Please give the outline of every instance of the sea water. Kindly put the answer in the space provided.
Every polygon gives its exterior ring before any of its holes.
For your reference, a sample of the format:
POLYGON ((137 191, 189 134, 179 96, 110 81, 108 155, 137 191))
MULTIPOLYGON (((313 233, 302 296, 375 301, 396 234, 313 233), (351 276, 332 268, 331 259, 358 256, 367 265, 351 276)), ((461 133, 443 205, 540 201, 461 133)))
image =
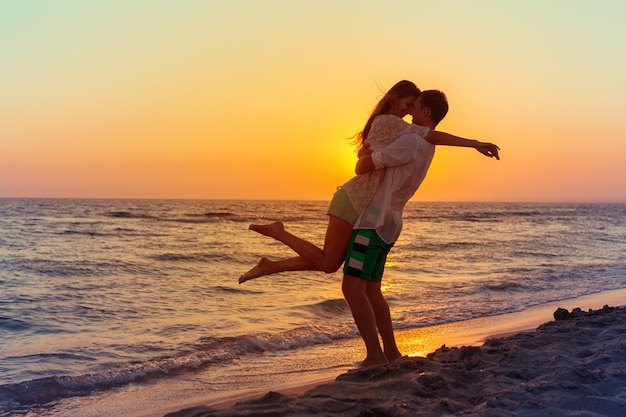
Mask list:
MULTIPOLYGON (((359 345, 358 333, 341 294, 341 272, 326 274, 319 272, 282 273, 239 284, 237 279, 261 258, 279 259, 295 255, 281 244, 247 229, 249 224, 281 220, 292 233, 322 245, 327 222, 326 201, 126 200, 29 199, 0 199, 0 416, 53 415, 125 415, 121 409, 95 412, 88 407, 104 397, 137 398, 141 391, 161 392, 161 398, 200 389, 205 393, 243 390, 252 386, 269 386, 293 373, 338 372, 354 366, 354 355, 346 353, 349 344, 359 345)), ((405 210, 403 232, 388 258, 383 285, 396 329, 413 329, 518 311, 547 302, 626 287, 626 204, 440 203, 409 202, 405 210)))

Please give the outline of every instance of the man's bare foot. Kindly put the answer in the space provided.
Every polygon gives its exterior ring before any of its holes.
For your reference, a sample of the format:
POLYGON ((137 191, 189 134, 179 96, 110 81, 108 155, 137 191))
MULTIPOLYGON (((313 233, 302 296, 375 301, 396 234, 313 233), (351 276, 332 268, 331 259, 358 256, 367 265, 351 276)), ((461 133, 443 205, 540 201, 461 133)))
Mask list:
POLYGON ((372 358, 368 358, 364 359, 358 367, 358 369, 366 369, 374 367, 383 365, 387 365, 388 363, 387 359, 383 356, 382 357, 372 358))
POLYGON ((389 364, 395 363, 396 362, 403 358, 402 354, 398 351, 395 352, 391 354, 389 354, 385 353, 385 355, 389 364))
POLYGON ((261 258, 257 264, 250 270, 242 275, 239 279, 239 285, 249 280, 261 277, 272 273, 270 266, 272 261, 266 258, 261 258))
POLYGON ((279 221, 264 225, 250 224, 249 229, 257 232, 261 234, 269 237, 276 238, 277 234, 281 233, 284 229, 283 223, 279 221))

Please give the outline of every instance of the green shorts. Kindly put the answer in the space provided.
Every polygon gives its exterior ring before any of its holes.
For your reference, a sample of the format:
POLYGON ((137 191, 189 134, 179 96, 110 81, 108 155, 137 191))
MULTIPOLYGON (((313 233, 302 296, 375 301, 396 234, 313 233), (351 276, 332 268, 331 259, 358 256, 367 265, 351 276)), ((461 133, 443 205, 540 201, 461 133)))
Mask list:
POLYGON ((343 188, 339 188, 334 195, 327 212, 328 215, 332 215, 346 221, 352 225, 354 225, 359 216, 359 215, 354 208, 349 199, 346 192, 343 188))
POLYGON ((360 229, 353 232, 346 256, 343 272, 348 275, 363 279, 369 281, 378 282, 382 281, 383 274, 387 256, 393 245, 385 242, 378 236, 374 230, 364 230, 360 229))

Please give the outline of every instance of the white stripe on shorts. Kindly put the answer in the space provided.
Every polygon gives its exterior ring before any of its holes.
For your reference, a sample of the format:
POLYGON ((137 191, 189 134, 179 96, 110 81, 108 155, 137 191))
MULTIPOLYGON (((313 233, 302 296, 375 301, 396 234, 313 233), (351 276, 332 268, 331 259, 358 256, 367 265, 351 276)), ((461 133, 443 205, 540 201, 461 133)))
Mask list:
POLYGON ((368 246, 370 242, 370 238, 359 234, 359 235, 356 236, 354 242, 365 246, 368 246))
POLYGON ((348 264, 348 266, 353 268, 359 271, 362 271, 363 269, 363 262, 353 258, 350 258, 348 264))

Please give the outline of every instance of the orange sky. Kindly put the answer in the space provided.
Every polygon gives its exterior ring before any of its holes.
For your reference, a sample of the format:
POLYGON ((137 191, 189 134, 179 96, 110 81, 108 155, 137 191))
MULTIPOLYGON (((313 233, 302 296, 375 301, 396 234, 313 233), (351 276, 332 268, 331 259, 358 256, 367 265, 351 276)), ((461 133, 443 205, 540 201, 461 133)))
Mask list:
POLYGON ((377 1, 240 1, 182 2, 137 0, 97 2, 16 0, 0 2, 0 39, 1 64, 0 69, 0 197, 329 199, 337 186, 351 177, 356 160, 349 138, 360 130, 382 91, 401 79, 410 79, 423 89, 437 88, 447 92, 451 110, 438 129, 472 138, 496 142, 501 148, 502 161, 491 160, 470 149, 438 149, 428 176, 414 199, 424 201, 557 201, 626 202, 626 120, 621 113, 626 106, 626 59, 623 51, 625 4, 615 1, 494 2, 490 1, 393 1, 383 7, 377 1))

